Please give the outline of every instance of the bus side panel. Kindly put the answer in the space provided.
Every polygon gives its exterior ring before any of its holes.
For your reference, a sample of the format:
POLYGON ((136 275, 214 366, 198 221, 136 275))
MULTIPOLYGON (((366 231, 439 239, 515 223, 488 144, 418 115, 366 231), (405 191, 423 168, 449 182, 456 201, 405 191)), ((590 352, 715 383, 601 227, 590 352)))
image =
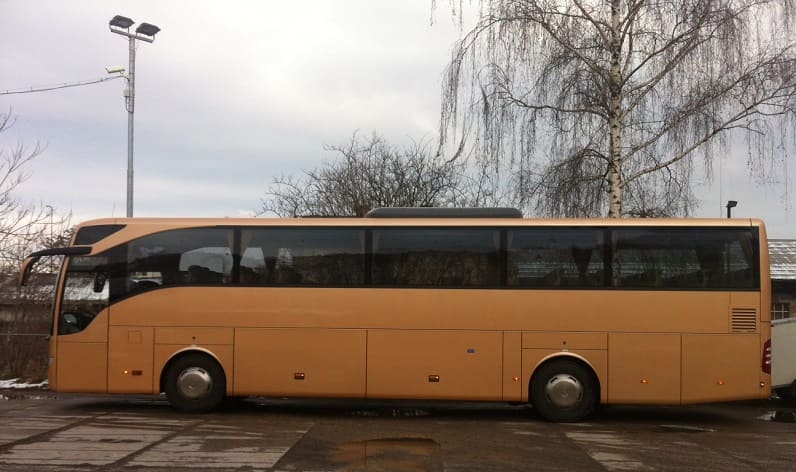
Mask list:
POLYGON ((98 314, 84 330, 78 333, 66 335, 58 335, 54 345, 57 352, 56 379, 57 391, 64 392, 107 393, 107 357, 108 317, 109 311, 106 309, 98 314))
POLYGON ((64 342, 63 337, 57 345, 58 355, 57 378, 58 392, 104 393, 107 391, 107 343, 101 342, 64 342))
POLYGON ((609 358, 608 403, 647 404, 679 404, 681 400, 681 334, 619 333, 609 333, 609 358))
POLYGON ((522 332, 503 332, 503 401, 516 402, 524 400, 523 394, 528 394, 523 387, 527 380, 523 381, 522 356, 522 332))
POLYGON ((153 348, 154 330, 150 327, 111 326, 109 330, 108 357, 108 393, 152 393, 153 373, 153 348))
MULTIPOLYGON (((772 340, 771 313, 772 306, 771 299, 771 284, 768 278, 768 267, 760 267, 765 276, 760 292, 731 292, 730 323, 730 330, 740 321, 738 317, 744 317, 745 313, 754 310, 757 314, 757 324, 756 329, 759 334, 759 341, 758 350, 750 354, 757 364, 758 382, 762 382, 764 386, 758 389, 757 398, 767 398, 771 395, 772 376, 762 371, 762 359, 766 341, 772 340)), ((767 253, 765 261, 768 260, 767 253)))
POLYGON ((365 366, 366 330, 340 329, 291 328, 278 329, 237 328, 235 334, 234 395, 268 395, 334 397, 365 397, 365 366))
POLYGON ((759 335, 755 334, 744 335, 736 334, 721 335, 701 334, 683 334, 683 403, 690 403, 760 398, 759 374, 761 361, 759 335))
POLYGON ((462 400, 502 400, 503 381, 502 377, 503 333, 498 331, 401 330, 368 330, 367 398, 441 399, 462 400))

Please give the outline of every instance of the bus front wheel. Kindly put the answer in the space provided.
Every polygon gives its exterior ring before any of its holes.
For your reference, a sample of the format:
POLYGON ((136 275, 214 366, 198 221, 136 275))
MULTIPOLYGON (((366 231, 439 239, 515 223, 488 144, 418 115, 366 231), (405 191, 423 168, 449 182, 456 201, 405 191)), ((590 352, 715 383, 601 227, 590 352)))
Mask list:
POLYGON ((164 388, 167 398, 173 407, 181 411, 195 413, 208 412, 219 406, 225 397, 226 381, 223 370, 219 364, 207 354, 190 353, 182 356, 174 360, 169 366, 166 371, 164 388))
POLYGON ((596 384, 592 371, 580 363, 570 360, 553 360, 541 366, 533 376, 531 384, 531 400, 533 408, 546 420, 554 422, 574 422, 579 421, 593 413, 597 403, 596 384))

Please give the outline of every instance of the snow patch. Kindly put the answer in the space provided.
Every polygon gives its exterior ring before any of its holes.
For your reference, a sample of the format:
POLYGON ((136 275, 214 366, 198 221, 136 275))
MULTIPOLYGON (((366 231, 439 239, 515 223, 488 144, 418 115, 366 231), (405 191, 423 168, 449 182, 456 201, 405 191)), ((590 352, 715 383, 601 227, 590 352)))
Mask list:
POLYGON ((18 382, 20 379, 16 378, 14 379, 4 380, 0 380, 0 389, 40 389, 45 388, 49 385, 47 380, 37 383, 18 382))

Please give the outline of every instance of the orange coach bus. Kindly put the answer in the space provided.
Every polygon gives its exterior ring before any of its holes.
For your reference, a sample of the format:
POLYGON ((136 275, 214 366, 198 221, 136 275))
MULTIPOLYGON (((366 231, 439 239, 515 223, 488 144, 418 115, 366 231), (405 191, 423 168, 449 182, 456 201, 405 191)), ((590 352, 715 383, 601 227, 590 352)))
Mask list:
POLYGON ((35 252, 25 262, 20 276, 23 284, 34 262, 44 256, 65 255, 57 287, 50 347, 49 387, 57 392, 164 393, 176 409, 199 412, 213 409, 226 397, 259 396, 528 402, 549 421, 579 421, 601 404, 675 405, 769 397, 770 393, 770 289, 767 239, 763 222, 752 219, 524 219, 513 209, 393 209, 377 209, 364 218, 236 219, 119 218, 90 221, 79 226, 69 247, 35 252))

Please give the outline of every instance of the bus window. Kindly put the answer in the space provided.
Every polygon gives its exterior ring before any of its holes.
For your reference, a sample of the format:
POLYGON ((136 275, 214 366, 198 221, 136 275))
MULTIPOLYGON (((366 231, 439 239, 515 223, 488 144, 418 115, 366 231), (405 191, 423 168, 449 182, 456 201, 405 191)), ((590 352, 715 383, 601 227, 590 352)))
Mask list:
POLYGON ((373 230, 373 284, 385 286, 475 287, 491 287, 500 285, 500 260, 499 255, 500 231, 495 229, 466 228, 388 228, 373 230))
POLYGON ((735 289, 752 289, 757 287, 757 275, 754 248, 757 243, 748 229, 675 229, 653 228, 623 228, 613 230, 614 245, 613 274, 614 285, 618 287, 641 288, 724 290, 735 289))
POLYGON ((240 273, 240 283, 245 284, 321 285, 330 286, 348 286, 364 284, 364 262, 365 230, 352 228, 260 228, 241 230, 242 255, 240 273))
POLYGON ((108 256, 82 256, 70 258, 65 281, 58 325, 58 335, 64 335, 77 333, 84 330, 99 313, 109 306, 110 282, 108 256))
POLYGON ((599 229, 579 228, 575 229, 563 228, 529 228, 525 229, 512 229, 508 235, 508 278, 507 282, 509 286, 586 288, 604 286, 603 239, 604 230, 599 229))
POLYGON ((151 288, 157 283, 163 286, 176 285, 213 285, 230 283, 233 264, 233 258, 231 249, 233 230, 224 228, 199 228, 195 229, 176 230, 153 234, 133 241, 128 244, 127 257, 127 276, 131 291, 136 292, 151 288))

